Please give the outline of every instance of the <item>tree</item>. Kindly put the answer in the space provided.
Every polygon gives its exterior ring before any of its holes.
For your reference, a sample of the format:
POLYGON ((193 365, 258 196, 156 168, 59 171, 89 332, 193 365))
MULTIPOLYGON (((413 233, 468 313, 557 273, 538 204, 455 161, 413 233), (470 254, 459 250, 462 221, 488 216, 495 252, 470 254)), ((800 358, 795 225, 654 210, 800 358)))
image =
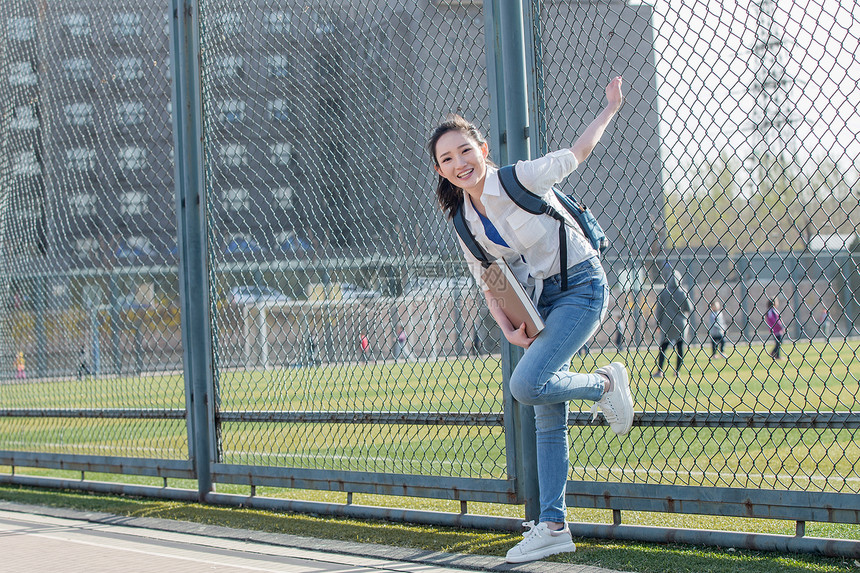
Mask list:
POLYGON ((756 247, 793 248, 794 242, 779 233, 797 198, 796 187, 801 171, 793 159, 797 148, 795 132, 798 119, 791 95, 797 82, 787 71, 785 62, 790 50, 782 29, 775 21, 776 0, 761 0, 754 5, 756 13, 755 41, 750 50, 750 67, 755 74, 749 90, 756 100, 748 120, 742 129, 749 134, 751 151, 746 161, 747 170, 751 173, 750 189, 751 201, 754 205, 753 217, 746 223, 759 226, 761 231, 749 238, 756 247))

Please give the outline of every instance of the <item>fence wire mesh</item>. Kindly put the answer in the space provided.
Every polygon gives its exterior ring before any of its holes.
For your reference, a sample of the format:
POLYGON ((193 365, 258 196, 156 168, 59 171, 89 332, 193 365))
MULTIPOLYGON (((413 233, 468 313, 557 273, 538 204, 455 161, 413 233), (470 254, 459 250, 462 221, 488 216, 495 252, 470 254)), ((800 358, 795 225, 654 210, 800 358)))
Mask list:
MULTIPOLYGON (((626 104, 599 147, 562 188, 591 204, 613 244, 604 261, 613 291, 609 318, 590 346, 572 360, 577 371, 620 358, 629 365, 641 421, 621 445, 577 411, 571 429, 571 480, 859 492, 857 329, 860 257, 857 158, 857 5, 831 2, 535 2, 527 35, 537 89, 534 118, 540 151, 569 146, 603 105, 603 88, 613 74, 625 77, 626 104), (683 361, 675 375, 677 347, 659 323, 660 293, 676 271, 691 305, 683 361), (773 298, 786 329, 778 358, 766 313, 773 298)), ((200 2, 205 186, 219 461, 225 464, 481 478, 507 478, 499 335, 432 195, 434 178, 424 146, 425 136, 448 112, 458 112, 490 133, 492 90, 482 5, 471 1, 333 0, 295 1, 200 2)), ((46 2, 4 1, 1 89, 3 151, 0 449, 142 457, 187 458, 175 208, 168 5, 162 0, 132 0, 118 8, 87 0, 46 2)))
POLYGON ((393 2, 246 3, 241 10, 232 2, 209 1, 201 6, 206 155, 209 161, 210 252, 213 261, 218 339, 218 402, 223 413, 247 411, 290 413, 295 420, 314 412, 315 422, 279 421, 257 425, 223 424, 222 460, 240 463, 451 476, 501 477, 505 470, 502 428, 465 425, 350 423, 339 412, 399 414, 402 420, 428 420, 433 413, 493 414, 502 410, 499 361, 469 358, 478 345, 497 346, 481 305, 452 248, 450 230, 438 217, 431 198, 432 178, 422 139, 432 124, 459 107, 485 124, 488 116, 482 15, 478 7, 439 10, 433 3, 393 2), (474 88, 465 92, 444 79, 454 72, 474 88))
POLYGON ((3 75, 0 86, 3 110, 2 314, 0 407, 34 414, 0 418, 2 449, 82 454, 188 458, 186 424, 182 419, 158 420, 143 415, 144 411, 185 409, 182 368, 172 162, 172 138, 166 7, 154 2, 130 1, 119 8, 92 1, 46 2, 9 1, 2 4, 3 75), (102 419, 74 419, 84 410, 99 412, 102 419))
POLYGON ((604 340, 597 363, 623 351, 632 367, 637 407, 646 415, 687 414, 688 420, 715 412, 725 413, 721 427, 664 427, 659 423, 635 429, 622 448, 611 448, 602 429, 577 429, 572 479, 825 491, 858 492, 857 430, 824 423, 814 428, 791 414, 808 413, 820 422, 832 414, 858 411, 856 320, 857 316, 858 206, 856 114, 856 47, 860 38, 853 3, 756 1, 727 3, 701 0, 679 4, 661 1, 646 4, 534 2, 534 35, 537 39, 545 151, 569 144, 601 108, 605 83, 616 74, 626 81, 626 105, 610 131, 610 141, 569 180, 569 190, 598 207, 615 240, 605 262, 615 296, 598 341, 604 340), (660 294, 675 273, 690 307, 682 363, 670 325, 659 319, 661 311, 674 307, 660 294), (767 320, 769 300, 773 300, 786 330, 780 346, 767 320), (770 423, 750 423, 756 413, 769 413, 770 423))

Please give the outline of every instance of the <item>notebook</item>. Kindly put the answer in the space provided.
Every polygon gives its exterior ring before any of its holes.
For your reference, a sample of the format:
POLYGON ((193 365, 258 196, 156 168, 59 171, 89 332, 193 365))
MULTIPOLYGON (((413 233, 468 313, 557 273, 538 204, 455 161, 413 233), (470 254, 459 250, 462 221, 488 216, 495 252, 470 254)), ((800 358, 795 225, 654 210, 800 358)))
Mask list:
POLYGON ((517 280, 509 266, 503 259, 498 259, 490 264, 483 272, 482 277, 488 288, 500 305, 501 309, 516 329, 525 322, 527 335, 531 337, 536 335, 546 326, 531 298, 522 286, 517 280))

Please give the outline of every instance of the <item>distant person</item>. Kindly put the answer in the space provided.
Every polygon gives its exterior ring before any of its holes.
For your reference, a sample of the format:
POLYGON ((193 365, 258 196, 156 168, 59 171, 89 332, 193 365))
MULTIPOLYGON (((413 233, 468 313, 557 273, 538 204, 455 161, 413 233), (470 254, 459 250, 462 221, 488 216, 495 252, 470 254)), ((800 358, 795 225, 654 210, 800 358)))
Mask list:
POLYGON ((82 379, 84 375, 89 376, 91 374, 89 366, 89 354, 87 351, 86 346, 82 346, 79 353, 79 362, 77 372, 77 376, 78 380, 82 379))
POLYGON ((369 340, 366 334, 362 333, 360 337, 360 345, 362 360, 364 363, 368 362, 369 346, 370 348, 369 340))
POLYGON ((830 336, 832 323, 827 309, 826 307, 823 307, 819 316, 819 325, 821 333, 827 338, 830 336))
POLYGON ((666 361, 666 352, 670 346, 674 346, 677 352, 675 373, 676 377, 682 368, 686 339, 689 328, 689 317, 693 309, 688 293, 681 285, 681 274, 676 270, 666 270, 666 285, 658 296, 656 315, 657 320, 662 337, 659 349, 657 369, 653 372, 653 377, 658 378, 663 377, 663 368, 666 361))
POLYGON ((24 353, 23 351, 19 351, 16 356, 15 360, 16 372, 16 379, 26 379, 26 363, 24 353))
POLYGON ((318 360, 316 346, 316 342, 313 336, 310 336, 307 338, 305 362, 307 365, 314 366, 318 365, 318 360))
POLYGON ((395 334, 393 349, 393 357, 395 361, 401 358, 408 359, 410 355, 408 347, 408 338, 404 329, 402 326, 398 325, 395 334))
POLYGON ((715 356, 719 349, 720 356, 725 357, 725 344, 726 326, 720 301, 715 299, 711 304, 708 322, 709 326, 709 333, 711 341, 712 352, 711 357, 715 356))
POLYGON ((623 312, 619 312, 616 317, 615 330, 615 344, 617 352, 623 352, 625 348, 625 340, 626 320, 623 312))
POLYGON ((778 309, 780 302, 779 296, 768 301, 768 309, 765 316, 765 321, 769 328, 775 339, 775 345, 769 355, 776 360, 781 359, 781 345, 785 332, 785 328, 780 316, 778 309))

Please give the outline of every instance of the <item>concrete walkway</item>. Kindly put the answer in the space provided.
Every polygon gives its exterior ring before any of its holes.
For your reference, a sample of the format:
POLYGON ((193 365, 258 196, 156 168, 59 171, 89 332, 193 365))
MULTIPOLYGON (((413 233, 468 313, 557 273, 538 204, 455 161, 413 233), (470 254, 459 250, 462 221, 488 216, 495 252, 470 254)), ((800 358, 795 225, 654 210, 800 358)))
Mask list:
POLYGON ((0 502, 0 570, 9 573, 123 573, 147 572, 170 573, 246 573, 250 572, 275 573, 372 573, 376 572, 451 573, 466 571, 520 571, 534 573, 616 573, 610 570, 586 566, 539 562, 510 566, 498 557, 453 554, 310 538, 152 518, 138 518, 0 502))

